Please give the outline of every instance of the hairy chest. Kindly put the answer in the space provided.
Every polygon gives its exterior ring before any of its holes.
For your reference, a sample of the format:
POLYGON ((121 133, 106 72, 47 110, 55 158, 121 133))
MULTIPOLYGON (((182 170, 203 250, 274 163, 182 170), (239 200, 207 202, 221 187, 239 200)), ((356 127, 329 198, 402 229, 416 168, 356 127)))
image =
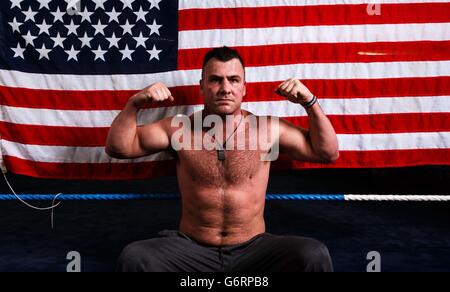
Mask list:
POLYGON ((225 151, 225 160, 220 161, 216 150, 183 150, 178 153, 179 162, 184 171, 192 181, 215 186, 220 186, 232 184, 239 184, 254 178, 267 162, 261 161, 261 156, 264 152, 257 150, 244 150, 246 151, 233 150, 225 151))

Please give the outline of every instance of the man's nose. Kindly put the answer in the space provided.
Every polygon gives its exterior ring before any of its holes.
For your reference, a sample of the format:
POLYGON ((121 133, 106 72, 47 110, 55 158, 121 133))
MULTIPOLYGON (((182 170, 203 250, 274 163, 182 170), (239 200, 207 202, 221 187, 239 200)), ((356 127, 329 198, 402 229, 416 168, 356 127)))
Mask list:
POLYGON ((231 94, 231 85, 229 81, 225 79, 225 80, 221 82, 221 86, 220 90, 221 94, 222 94, 226 95, 231 94))

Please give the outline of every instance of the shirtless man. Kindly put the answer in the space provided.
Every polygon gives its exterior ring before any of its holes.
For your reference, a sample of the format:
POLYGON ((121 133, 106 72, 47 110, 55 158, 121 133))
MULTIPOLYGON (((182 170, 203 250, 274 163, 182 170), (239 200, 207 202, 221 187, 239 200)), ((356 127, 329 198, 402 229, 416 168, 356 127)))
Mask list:
MULTIPOLYGON (((130 244, 123 251, 118 262, 118 271, 182 271, 186 272, 205 271, 260 272, 293 271, 332 271, 331 259, 326 246, 314 239, 296 236, 277 236, 265 232, 264 210, 266 189, 269 177, 270 161, 261 160, 261 154, 270 153, 271 147, 240 150, 235 149, 222 151, 219 146, 215 149, 182 149, 174 152, 172 137, 180 127, 173 126, 173 116, 138 128, 136 121, 138 111, 146 103, 174 100, 168 88, 162 83, 156 83, 131 97, 124 109, 115 119, 108 134, 106 152, 114 158, 137 158, 170 149, 175 155, 177 176, 182 199, 182 214, 178 231, 162 231, 160 237, 130 244)), ((234 131, 225 131, 221 138, 217 137, 217 145, 228 144, 230 139, 237 139, 239 133, 249 133, 249 124, 241 122, 254 114, 241 109, 241 102, 246 93, 245 71, 243 61, 238 52, 230 48, 222 47, 210 51, 204 59, 200 91, 204 98, 204 110, 193 114, 189 119, 193 121, 196 114, 203 120, 209 115, 216 115, 233 126, 234 131)), ((314 162, 330 163, 338 159, 338 144, 334 129, 317 102, 315 97, 299 80, 291 78, 282 83, 275 91, 297 106, 303 105, 308 113, 310 124, 308 131, 279 118, 276 137, 270 140, 270 146, 278 143, 280 152, 288 154, 292 159, 314 162)), ((188 128, 193 134, 208 135, 210 128, 203 127, 199 130, 188 128)), ((274 126, 269 116, 269 128, 274 126)), ((212 142, 216 137, 208 137, 212 142)))

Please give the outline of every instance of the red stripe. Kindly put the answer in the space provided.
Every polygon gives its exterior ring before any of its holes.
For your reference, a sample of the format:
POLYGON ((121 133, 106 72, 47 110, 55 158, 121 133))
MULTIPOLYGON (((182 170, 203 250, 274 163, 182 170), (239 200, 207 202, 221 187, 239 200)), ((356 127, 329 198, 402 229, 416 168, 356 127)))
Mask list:
MULTIPOLYGON (((175 173, 174 161, 164 161, 130 164, 79 164, 35 162, 16 158, 15 157, 5 156, 4 158, 7 169, 11 172, 18 174, 41 178, 98 180, 101 179, 109 180, 116 179, 139 179, 154 178, 159 176, 174 175, 175 173)), ((432 150, 374 151, 355 152, 357 151, 341 152, 339 160, 332 164, 322 164, 304 163, 295 161, 287 160, 285 156, 276 161, 272 166, 272 170, 291 169, 320 168, 362 168, 395 167, 426 165, 450 165, 450 149, 434 149, 432 150)))
MULTIPOLYGON (((307 63, 331 63, 376 62, 422 61, 450 60, 450 41, 421 41, 419 42, 382 42, 366 43, 304 44, 291 44, 275 45, 257 46, 235 47, 243 57, 246 66, 250 67, 307 63)), ((211 48, 202 48, 200 49, 192 49, 180 50, 178 56, 178 69, 182 70, 195 69, 201 69, 202 65, 203 57, 211 48)))
POLYGON ((189 9, 179 11, 179 31, 194 30, 225 29, 300 26, 333 25, 379 24, 422 23, 437 23, 450 21, 450 3, 409 3, 407 4, 381 4, 381 15, 368 15, 367 8, 368 4, 348 5, 293 6, 288 7, 222 8, 200 9, 189 9))
POLYGON ((55 90, 37 89, 19 88, 0 86, 0 95, 2 95, 2 105, 21 107, 44 109, 84 110, 107 110, 122 109, 128 100, 138 90, 130 91, 108 91, 104 90, 92 91, 73 91, 55 90))
POLYGON ((25 125, 2 122, 0 122, 0 132, 3 134, 1 138, 10 141, 26 144, 58 146, 72 146, 91 147, 104 146, 109 128, 95 128, 73 127, 60 127, 52 126, 30 125, 25 125))
MULTIPOLYGON (((344 116, 328 115, 329 118, 337 134, 377 134, 388 133, 392 134, 397 133, 420 132, 446 132, 450 131, 450 113, 418 113, 416 114, 392 114, 370 115, 349 115, 344 116)), ((290 117, 285 119, 295 124, 304 128, 309 128, 309 119, 306 117, 290 117)))
MULTIPOLYGON (((426 78, 403 78, 381 79, 307 80, 303 80, 305 85, 321 98, 356 98, 385 97, 420 96, 435 96, 450 95, 450 77, 428 77, 426 78)), ((2 98, 2 105, 18 107, 24 107, 69 110, 121 110, 129 98, 137 91, 61 91, 15 88, 0 86, 0 94, 2 98)), ((203 97, 199 95, 199 86, 181 86, 170 89, 176 100, 174 103, 166 102, 159 104, 155 104, 151 107, 203 104, 203 97)), ((247 84, 247 95, 243 102, 285 100, 272 92, 281 81, 276 82, 252 83, 247 84)))
POLYGON ((12 173, 42 178, 63 179, 105 180, 130 179, 140 179, 153 178, 161 176, 175 175, 175 161, 162 161, 139 163, 106 163, 102 164, 76 163, 59 163, 37 162, 31 161, 5 155, 4 159, 7 169, 12 173))
POLYGON ((398 167, 404 167, 424 165, 450 165, 450 149, 423 149, 419 150, 400 150, 378 151, 341 151, 339 159, 335 162, 331 164, 305 163, 303 162, 289 160, 286 156, 282 156, 272 165, 272 169, 276 170, 322 168, 375 168, 398 167))
MULTIPOLYGON (((328 116, 338 134, 369 134, 392 133, 417 132, 445 132, 450 131, 450 114, 446 113, 419 113, 415 114, 394 114, 374 115, 328 116)), ((30 125, 22 125, 3 122, 0 122, 0 130, 3 139, 24 144, 59 146, 104 147, 109 128, 93 128, 61 127, 30 125)), ((285 119, 301 127, 308 128, 308 117, 290 117, 285 119)))

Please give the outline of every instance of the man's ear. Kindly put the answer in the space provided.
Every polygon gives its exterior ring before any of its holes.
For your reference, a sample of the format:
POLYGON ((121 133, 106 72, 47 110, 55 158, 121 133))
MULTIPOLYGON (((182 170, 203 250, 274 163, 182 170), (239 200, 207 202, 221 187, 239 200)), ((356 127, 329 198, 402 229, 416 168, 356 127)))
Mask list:
POLYGON ((244 81, 244 88, 243 93, 243 97, 246 96, 246 90, 247 82, 244 81))
POLYGON ((200 79, 199 82, 200 88, 200 92, 203 96, 203 79, 200 79))

